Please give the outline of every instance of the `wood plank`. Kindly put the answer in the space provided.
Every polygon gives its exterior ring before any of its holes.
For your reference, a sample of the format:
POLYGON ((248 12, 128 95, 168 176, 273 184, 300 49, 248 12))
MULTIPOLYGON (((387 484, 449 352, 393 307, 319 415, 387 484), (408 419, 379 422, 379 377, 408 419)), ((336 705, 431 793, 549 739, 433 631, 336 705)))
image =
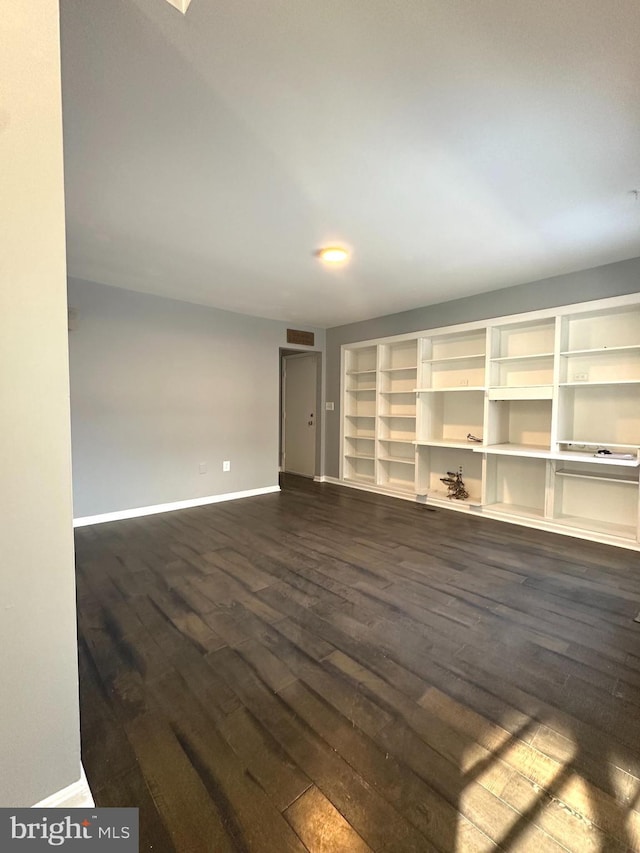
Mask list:
POLYGON ((279 744, 275 741, 245 707, 228 716, 219 726, 220 732, 243 761, 248 769, 280 810, 284 811, 311 787, 311 782, 289 757, 279 744))
POLYGON ((349 851, 349 853, 374 853, 371 849, 355 831, 317 787, 313 786, 287 809, 285 815, 304 843, 309 853, 336 853, 336 851, 349 851))
POLYGON ((373 849, 383 851, 411 851, 426 853, 431 848, 424 836, 402 820, 399 814, 380 796, 324 741, 300 723, 295 714, 288 710, 242 661, 234 650, 223 649, 208 656, 224 674, 226 679, 246 704, 250 704, 262 724, 282 746, 290 756, 343 815, 357 832, 373 849))
POLYGON ((209 853, 213 850, 223 853, 234 853, 236 848, 225 827, 224 821, 190 760, 182 749, 169 725, 156 715, 142 715, 126 725, 127 734, 133 746, 152 797, 162 814, 164 822, 174 845, 178 851, 187 850, 196 853, 209 853))
POLYGON ((304 849, 298 838, 262 789, 221 734, 201 704, 183 686, 183 682, 171 676, 153 685, 153 690, 180 745, 205 786, 210 798, 216 805, 228 834, 239 849, 262 849, 267 853, 303 853, 304 849))

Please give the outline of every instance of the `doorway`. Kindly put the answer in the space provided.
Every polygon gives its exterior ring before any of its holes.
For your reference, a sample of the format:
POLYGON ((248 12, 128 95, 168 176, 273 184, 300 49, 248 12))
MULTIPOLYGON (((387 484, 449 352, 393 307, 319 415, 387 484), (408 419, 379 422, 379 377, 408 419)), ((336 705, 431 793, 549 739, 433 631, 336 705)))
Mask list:
POLYGON ((320 386, 318 374, 320 363, 319 353, 281 350, 281 460, 280 467, 283 472, 292 473, 313 478, 317 472, 319 423, 318 390, 320 386))

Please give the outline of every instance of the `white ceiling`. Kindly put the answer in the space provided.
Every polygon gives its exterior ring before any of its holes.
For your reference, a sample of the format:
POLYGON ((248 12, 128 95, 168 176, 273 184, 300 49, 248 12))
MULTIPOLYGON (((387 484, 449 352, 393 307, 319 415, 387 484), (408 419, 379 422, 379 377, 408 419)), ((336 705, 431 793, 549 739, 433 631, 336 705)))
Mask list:
POLYGON ((185 16, 161 0, 61 0, 69 271, 76 277, 287 321, 332 326, 640 255, 640 202, 628 191, 640 187, 640 4, 635 0, 280 0, 193 0, 185 16), (320 245, 342 243, 353 248, 353 260, 345 269, 324 269, 312 255, 320 245))

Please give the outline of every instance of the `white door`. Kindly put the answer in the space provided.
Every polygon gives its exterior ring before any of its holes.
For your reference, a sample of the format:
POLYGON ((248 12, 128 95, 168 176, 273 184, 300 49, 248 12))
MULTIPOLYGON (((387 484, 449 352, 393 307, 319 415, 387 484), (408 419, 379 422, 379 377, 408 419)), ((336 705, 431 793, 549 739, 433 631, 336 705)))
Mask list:
POLYGON ((283 395, 284 411, 283 426, 284 438, 283 447, 284 451, 283 466, 284 471, 312 477, 315 473, 316 443, 316 423, 317 419, 316 402, 316 355, 301 355, 287 356, 283 359, 283 395))

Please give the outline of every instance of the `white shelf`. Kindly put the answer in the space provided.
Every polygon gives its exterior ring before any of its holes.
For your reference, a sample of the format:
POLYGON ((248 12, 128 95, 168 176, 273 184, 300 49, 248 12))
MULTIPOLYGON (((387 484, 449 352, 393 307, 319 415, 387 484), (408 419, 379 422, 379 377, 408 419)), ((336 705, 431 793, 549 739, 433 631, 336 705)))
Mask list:
POLYGON ((415 486, 413 482, 409 483, 394 478, 390 478, 382 484, 383 488, 392 488, 407 493, 415 494, 415 486))
POLYGON ((486 509, 498 513, 505 514, 534 519, 544 519, 544 514, 543 510, 539 508, 514 504, 501 502, 486 505, 486 509))
POLYGON ((378 460, 385 462, 389 462, 405 464, 410 465, 415 465, 415 459, 413 458, 392 456, 386 455, 388 456, 378 456, 378 460))
POLYGON ((462 441, 426 439, 427 440, 416 440, 414 443, 418 446, 446 447, 451 448, 469 450, 473 450, 484 447, 481 443, 466 441, 462 441))
POLYGON ((505 443, 507 444, 485 445, 476 444, 471 447, 475 452, 479 452, 502 455, 509 455, 536 458, 554 458, 551 451, 548 447, 505 443))
POLYGON ((496 445, 477 445, 472 449, 476 452, 500 455, 509 455, 536 458, 541 458, 559 461, 572 461, 600 465, 604 464, 628 467, 640 467, 640 462, 639 458, 629 459, 612 459, 605 457, 597 457, 590 453, 553 451, 547 448, 528 445, 508 444, 498 444, 496 445))
POLYGON ((631 353, 634 351, 640 352, 640 345, 630 345, 626 346, 620 346, 606 347, 587 349, 567 350, 559 352, 559 355, 564 357, 597 355, 613 353, 623 353, 627 352, 631 353))
POLYGON ((362 459, 375 460, 375 454, 349 453, 345 453, 345 458, 362 459))
POLYGON ((570 439, 558 439, 558 444, 563 445, 572 445, 585 447, 602 448, 619 448, 631 453, 631 449, 637 453, 640 449, 640 444, 618 443, 599 441, 593 441, 570 439))
POLYGON ((637 488, 639 484, 639 480, 620 474, 601 473, 597 471, 590 473, 575 472, 563 469, 560 469, 555 472, 557 476, 572 478, 594 480, 598 481, 619 483, 632 485, 637 488))
POLYGON ((414 394, 414 390, 398 390, 396 391, 380 391, 379 393, 382 395, 410 395, 414 394))
POLYGON ((553 398, 553 386, 548 384, 543 385, 513 386, 493 386, 489 388, 488 393, 489 400, 499 401, 502 400, 540 400, 553 398))
POLYGON ((417 363, 416 365, 410 366, 401 367, 383 368, 379 371, 382 373, 398 373, 408 371, 417 371, 417 363))
POLYGON ((408 414, 400 414, 380 413, 378 417, 385 418, 392 418, 411 419, 415 420, 416 416, 415 414, 410 415, 408 414))
POLYGON ((487 357, 484 353, 478 354, 464 355, 440 358, 428 359, 423 359, 422 364, 439 364, 450 363, 474 360, 483 360, 487 357))
POLYGON ((439 393, 456 391, 485 391, 487 386, 469 386, 461 385, 459 386, 437 388, 415 388, 415 394, 428 393, 439 393))
POLYGON ((569 460, 574 459, 578 461, 586 461, 591 463, 611 465, 619 465, 629 467, 640 467, 640 454, 637 448, 632 445, 626 444, 618 444, 603 442, 593 443, 584 441, 568 440, 559 440, 558 445, 577 446, 599 448, 615 448, 632 456, 632 458, 618 458, 605 455, 596 455, 593 451, 577 450, 566 450, 562 449, 556 454, 554 458, 569 460))
POLYGON ((373 375, 377 374, 377 369, 369 369, 365 370, 350 370, 346 371, 346 375, 352 376, 359 375, 366 375, 364 374, 373 375))
POLYGON ((571 461, 584 462, 597 465, 611 465, 627 467, 640 467, 640 461, 637 457, 632 459, 612 459, 605 457, 598 457, 588 453, 583 454, 572 452, 558 452, 553 454, 549 457, 554 460, 565 461, 571 461))
POLYGON ((636 527, 631 525, 613 523, 596 519, 586 518, 568 515, 560 515, 556 520, 564 526, 597 532, 627 540, 636 540, 636 527))
POLYGON ((583 381, 563 382, 559 383, 561 387, 584 387, 605 386, 640 385, 640 379, 633 379, 631 380, 597 381, 589 381, 587 380, 583 381))
POLYGON ((375 477, 372 475, 353 475, 351 476, 345 477, 345 481, 352 482, 375 483, 375 477))
POLYGON ((449 498, 446 490, 431 490, 421 493, 430 501, 438 501, 443 504, 451 506, 451 505, 468 506, 478 507, 482 505, 480 500, 469 499, 463 500, 458 500, 451 498, 449 498))
POLYGON ((553 358, 554 354, 553 352, 546 352, 542 353, 537 353, 508 356, 499 356, 491 359, 492 362, 504 363, 525 361, 543 359, 553 358))

